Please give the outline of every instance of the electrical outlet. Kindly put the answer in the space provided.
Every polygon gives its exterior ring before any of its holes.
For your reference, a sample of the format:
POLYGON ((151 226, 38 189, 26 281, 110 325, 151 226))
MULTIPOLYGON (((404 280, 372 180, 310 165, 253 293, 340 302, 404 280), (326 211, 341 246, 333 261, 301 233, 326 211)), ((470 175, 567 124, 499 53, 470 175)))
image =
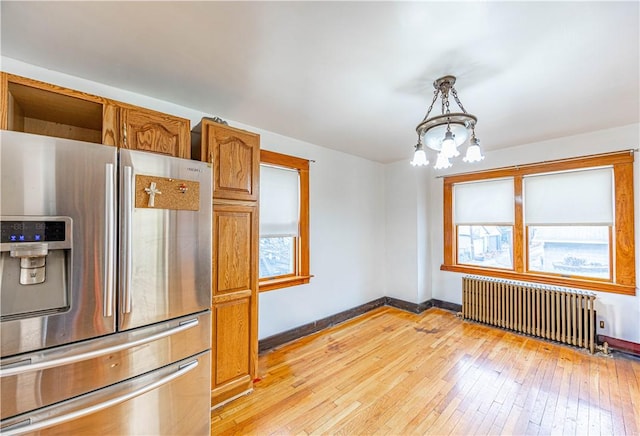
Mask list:
POLYGON ((605 323, 602 319, 600 322, 600 328, 604 328, 605 327, 605 323))

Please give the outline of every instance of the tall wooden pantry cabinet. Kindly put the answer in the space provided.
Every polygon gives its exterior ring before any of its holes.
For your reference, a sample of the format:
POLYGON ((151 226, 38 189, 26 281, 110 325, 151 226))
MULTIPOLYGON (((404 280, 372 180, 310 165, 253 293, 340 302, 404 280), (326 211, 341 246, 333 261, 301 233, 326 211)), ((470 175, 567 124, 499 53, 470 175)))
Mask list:
POLYGON ((259 134, 233 128, 206 118, 192 130, 192 158, 213 163, 213 181, 212 320, 212 382, 211 393, 212 407, 218 406, 252 390, 257 373, 258 342, 257 331, 258 265, 259 223, 258 219, 260 144, 259 134))

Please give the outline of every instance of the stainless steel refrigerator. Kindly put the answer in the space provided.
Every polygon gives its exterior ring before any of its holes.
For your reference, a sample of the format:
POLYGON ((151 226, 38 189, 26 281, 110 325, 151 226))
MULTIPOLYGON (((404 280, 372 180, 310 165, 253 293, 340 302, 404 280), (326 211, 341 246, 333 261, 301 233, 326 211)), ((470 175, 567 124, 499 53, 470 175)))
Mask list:
POLYGON ((211 167, 200 162, 70 140, 0 130, 1 199, 0 282, 1 339, 0 374, 1 403, 0 432, 7 435, 39 432, 61 434, 210 434, 211 263, 211 167))

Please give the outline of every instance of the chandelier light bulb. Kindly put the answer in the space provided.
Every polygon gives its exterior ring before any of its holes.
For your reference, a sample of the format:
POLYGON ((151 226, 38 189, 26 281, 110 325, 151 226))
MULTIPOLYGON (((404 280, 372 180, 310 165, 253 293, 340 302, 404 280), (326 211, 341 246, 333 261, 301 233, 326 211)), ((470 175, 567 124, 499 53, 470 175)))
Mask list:
POLYGON ((425 166, 429 164, 429 162, 427 158, 421 142, 417 142, 419 143, 415 146, 415 151, 413 159, 410 163, 413 166, 425 166))
POLYGON ((450 163, 449 158, 444 155, 443 152, 439 152, 441 153, 438 153, 436 163, 434 167, 436 169, 444 169, 448 168, 452 166, 451 161, 450 163))
POLYGON ((459 154, 455 140, 455 136, 452 132, 448 130, 445 134, 445 138, 443 139, 442 144, 441 152, 446 158, 450 158, 457 157, 459 154))
POLYGON ((478 139, 474 135, 470 141, 465 157, 463 159, 464 162, 470 162, 468 163, 478 162, 484 159, 484 155, 482 155, 479 145, 478 139))

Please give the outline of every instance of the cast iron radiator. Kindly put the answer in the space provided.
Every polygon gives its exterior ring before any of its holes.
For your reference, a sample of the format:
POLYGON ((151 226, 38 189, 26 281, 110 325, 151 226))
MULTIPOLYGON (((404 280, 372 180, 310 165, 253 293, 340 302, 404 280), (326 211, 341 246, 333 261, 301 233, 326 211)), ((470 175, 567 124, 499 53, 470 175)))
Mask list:
POLYGON ((595 350, 595 294, 571 289, 513 281, 474 276, 464 276, 463 284, 462 314, 463 318, 578 347, 588 349, 592 354, 595 350))

